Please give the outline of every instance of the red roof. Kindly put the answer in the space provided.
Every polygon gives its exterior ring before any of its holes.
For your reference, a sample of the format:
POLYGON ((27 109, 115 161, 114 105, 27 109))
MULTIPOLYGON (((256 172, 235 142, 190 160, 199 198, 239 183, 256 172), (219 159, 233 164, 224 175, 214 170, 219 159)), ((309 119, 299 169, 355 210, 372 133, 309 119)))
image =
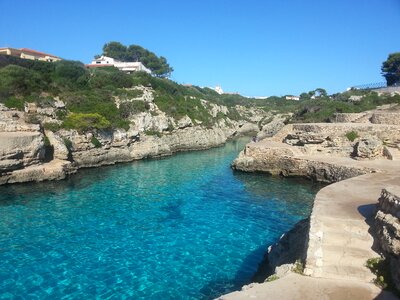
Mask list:
POLYGON ((44 56, 48 56, 57 57, 57 56, 49 54, 42 52, 41 52, 34 50, 26 48, 20 48, 22 49, 18 49, 20 50, 24 52, 25 52, 37 55, 44 56))

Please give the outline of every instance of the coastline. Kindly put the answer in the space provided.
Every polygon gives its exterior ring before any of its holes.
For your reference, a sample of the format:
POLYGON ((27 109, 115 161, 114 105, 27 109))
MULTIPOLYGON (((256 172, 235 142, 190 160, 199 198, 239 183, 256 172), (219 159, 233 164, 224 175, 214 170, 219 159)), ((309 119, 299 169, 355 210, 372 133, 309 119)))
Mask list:
MULTIPOLYGON (((73 151, 70 154, 59 137, 55 138, 53 133, 46 132, 46 136, 51 140, 51 144, 54 145, 54 159, 49 162, 31 165, 21 169, 13 170, 0 176, 0 185, 16 183, 49 181, 50 180, 63 180, 69 175, 77 172, 82 168, 91 168, 122 163, 131 162, 137 160, 152 158, 159 158, 173 155, 177 152, 206 150, 224 145, 227 141, 246 136, 250 136, 253 131, 244 131, 239 133, 235 130, 223 130, 219 128, 206 129, 199 127, 193 127, 179 130, 159 137, 155 136, 144 136, 130 143, 126 137, 123 138, 122 145, 97 148, 82 149, 81 151, 73 151), (73 158, 72 163, 67 156, 72 154, 73 158)), ((78 138, 83 139, 78 134, 78 138)))
MULTIPOLYGON (((290 128, 284 128, 276 137, 256 143, 250 143, 233 163, 232 168, 247 172, 261 172, 284 176, 299 176, 331 184, 321 189, 316 195, 309 225, 304 254, 300 251, 289 260, 290 265, 284 265, 289 261, 279 258, 288 256, 288 240, 296 240, 296 227, 284 235, 279 242, 268 249, 266 262, 270 256, 273 263, 268 266, 270 271, 267 275, 274 273, 280 278, 272 282, 254 283, 244 287, 240 291, 221 296, 217 299, 240 299, 257 298, 273 299, 279 296, 280 299, 320 299, 329 294, 335 296, 329 299, 373 299, 378 296, 387 299, 397 299, 394 295, 375 286, 372 282, 376 276, 365 266, 367 259, 380 256, 380 251, 376 244, 373 223, 377 203, 383 189, 390 187, 399 187, 400 160, 392 157, 378 157, 373 160, 356 160, 349 157, 333 155, 322 155, 313 149, 307 153, 298 147, 284 144, 282 137, 290 132, 290 128), (304 276, 293 273, 293 261, 304 258, 304 276)), ((396 150, 388 149, 396 154, 396 150)))

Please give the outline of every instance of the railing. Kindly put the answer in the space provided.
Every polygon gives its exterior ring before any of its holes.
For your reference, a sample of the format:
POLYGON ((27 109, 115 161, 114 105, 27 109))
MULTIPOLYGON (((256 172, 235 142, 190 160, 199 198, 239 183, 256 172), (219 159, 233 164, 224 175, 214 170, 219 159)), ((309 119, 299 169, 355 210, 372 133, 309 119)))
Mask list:
POLYGON ((369 90, 376 89, 386 88, 387 87, 386 82, 377 82, 379 83, 374 83, 359 85, 351 87, 351 89, 369 90))
POLYGON ((389 92, 400 91, 400 82, 398 82, 390 86, 387 86, 386 82, 379 82, 377 83, 373 83, 360 85, 351 87, 350 89, 365 90, 375 90, 378 92, 389 92))

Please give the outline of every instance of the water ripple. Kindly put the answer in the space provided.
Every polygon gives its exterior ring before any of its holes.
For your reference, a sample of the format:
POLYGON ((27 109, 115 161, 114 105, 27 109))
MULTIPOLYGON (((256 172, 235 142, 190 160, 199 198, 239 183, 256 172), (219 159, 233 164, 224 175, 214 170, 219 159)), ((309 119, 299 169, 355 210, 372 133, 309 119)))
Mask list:
POLYGON ((183 153, 167 159, 144 161, 102 168, 83 170, 66 181, 15 185, 0 187, 0 299, 45 299, 210 299, 220 294, 234 290, 247 283, 255 271, 268 245, 274 242, 297 221, 309 215, 313 198, 319 187, 299 180, 285 180, 257 174, 234 173, 229 167, 230 163, 244 145, 244 140, 229 143, 225 147, 201 152, 183 153))

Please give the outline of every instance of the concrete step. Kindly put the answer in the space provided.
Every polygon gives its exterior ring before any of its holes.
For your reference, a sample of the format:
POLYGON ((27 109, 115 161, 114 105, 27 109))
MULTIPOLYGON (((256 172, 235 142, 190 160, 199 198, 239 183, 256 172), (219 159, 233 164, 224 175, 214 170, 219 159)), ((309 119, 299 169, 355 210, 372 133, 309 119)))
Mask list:
POLYGON ((395 144, 391 145, 386 145, 385 148, 385 153, 387 157, 391 160, 400 160, 400 151, 398 147, 400 144, 395 144))
POLYGON ((347 266, 336 264, 331 264, 327 265, 325 264, 321 269, 324 278, 354 280, 360 280, 364 282, 372 282, 376 277, 368 268, 364 267, 362 268, 358 266, 347 266))

